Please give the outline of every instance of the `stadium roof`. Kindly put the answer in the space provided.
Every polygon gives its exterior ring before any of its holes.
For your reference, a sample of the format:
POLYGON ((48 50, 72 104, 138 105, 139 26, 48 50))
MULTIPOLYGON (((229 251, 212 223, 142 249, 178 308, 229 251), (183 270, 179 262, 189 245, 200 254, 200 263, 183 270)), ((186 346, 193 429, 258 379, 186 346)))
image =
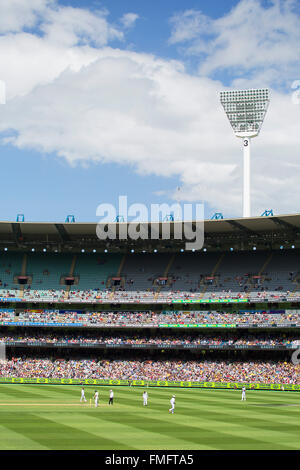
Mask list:
MULTIPOLYGON (((174 227, 183 222, 161 222, 157 225, 160 236, 164 225, 170 224, 170 240, 143 240, 119 239, 119 229, 127 224, 123 222, 116 222, 111 225, 115 226, 117 235, 115 240, 99 240, 96 234, 97 223, 75 222, 64 223, 58 222, 17 222, 1 221, 0 226, 0 248, 4 248, 21 250, 34 248, 38 250, 44 248, 52 250, 60 250, 97 249, 108 248, 112 251, 126 251, 134 247, 138 251, 142 249, 150 250, 155 247, 169 251, 179 248, 184 248, 186 240, 174 240, 174 227)), ((229 245, 236 249, 248 249, 256 244, 258 249, 265 247, 275 248, 282 244, 293 244, 300 248, 300 214, 289 215, 213 220, 204 220, 205 247, 215 249, 225 248, 229 245)), ((145 223, 147 228, 150 236, 151 223, 145 223)), ((195 230, 195 221, 192 226, 195 230)))

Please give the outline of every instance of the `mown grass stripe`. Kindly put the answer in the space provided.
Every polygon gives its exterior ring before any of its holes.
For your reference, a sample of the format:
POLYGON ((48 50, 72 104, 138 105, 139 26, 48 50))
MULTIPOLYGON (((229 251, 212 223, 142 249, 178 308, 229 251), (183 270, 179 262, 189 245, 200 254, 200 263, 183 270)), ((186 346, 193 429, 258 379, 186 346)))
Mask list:
MULTIPOLYGON (((204 443, 211 432, 214 440, 215 439, 222 442, 221 449, 243 448, 244 440, 244 435, 247 440, 247 449, 250 441, 255 442, 255 446, 252 448, 274 448, 274 445, 278 444, 277 448, 284 449, 290 449, 295 447, 299 447, 299 443, 295 434, 283 432, 278 432, 268 428, 267 434, 263 428, 263 434, 256 429, 249 429, 248 425, 229 422, 228 421, 220 422, 220 420, 213 420, 210 415, 206 419, 202 414, 200 418, 196 417, 189 419, 188 424, 189 428, 205 429, 205 436, 201 438, 204 443), (223 434, 231 436, 230 446, 228 448, 226 442, 229 440, 223 434), (282 441, 288 440, 288 445, 282 445, 282 441), (235 447, 233 446, 241 445, 240 447, 235 447), (261 438, 257 437, 262 434, 261 438)), ((182 422, 181 416, 176 416, 176 421, 179 426, 183 425, 186 430, 187 427, 184 421, 182 422)), ((161 421, 155 414, 152 418, 161 421)))
MULTIPOLYGON (((243 437, 239 431, 236 435, 234 440, 230 432, 224 434, 223 427, 220 425, 211 427, 207 426, 207 420, 195 418, 193 423, 190 419, 183 421, 182 416, 173 415, 168 415, 168 419, 166 421, 156 415, 152 416, 145 424, 142 419, 137 422, 136 426, 142 430, 147 429, 148 426, 155 427, 162 433, 163 431, 171 435, 178 433, 180 434, 181 438, 190 442, 190 449, 198 449, 204 446, 215 449, 219 448, 226 449, 238 448, 253 447, 258 448, 261 444, 260 440, 252 438, 248 436, 243 437), (221 447, 219 447, 221 441, 221 447)), ((227 423, 223 424, 226 428, 227 423)))
MULTIPOLYGON (((126 424, 122 423, 116 416, 114 417, 112 412, 103 413, 103 409, 90 413, 86 413, 84 424, 80 423, 77 416, 69 415, 57 415, 47 419, 52 419, 56 422, 62 422, 67 424, 80 430, 82 429, 99 436, 101 440, 103 436, 117 436, 118 442, 130 449, 145 449, 147 442, 151 443, 152 448, 159 449, 171 448, 174 449, 190 449, 190 442, 183 439, 165 435, 160 433, 159 429, 144 430, 142 436, 139 428, 135 426, 136 415, 127 416, 126 424)), ((207 446, 201 446, 202 449, 212 449, 207 446)))
POLYGON ((255 391, 247 392, 247 402, 240 402, 240 391, 220 390, 158 388, 148 389, 149 397, 149 408, 144 408, 142 402, 142 394, 145 388, 122 387, 85 387, 87 405, 79 405, 81 386, 43 385, 8 385, 0 386, 0 403, 10 403, 0 406, 0 422, 4 429, 0 433, 0 449, 4 449, 8 445, 16 446, 10 448, 89 449, 255 449, 300 449, 300 407, 277 406, 300 403, 300 394, 283 392, 255 391), (100 393, 100 408, 89 407, 89 401, 96 388, 100 393), (174 392, 176 396, 176 409, 174 415, 168 415, 169 401, 174 392), (115 390, 115 405, 108 407, 109 388, 115 390), (10 437, 16 432, 16 442, 10 444, 10 437), (24 440, 17 439, 17 435, 24 436, 24 440))
POLYGON ((20 431, 13 430, 4 425, 0 425, 0 450, 13 450, 17 449, 22 450, 32 449, 39 450, 47 450, 47 447, 38 443, 27 437, 20 431))
MULTIPOLYGON (((101 440, 91 433, 84 431, 80 431, 74 427, 68 426, 62 423, 56 423, 51 419, 45 418, 32 413, 26 415, 26 421, 16 421, 10 420, 5 423, 5 427, 13 431, 19 430, 24 436, 32 441, 32 444, 28 444, 28 449, 37 449, 35 442, 51 450, 102 449, 114 449, 112 448, 126 449, 127 448, 114 439, 110 439, 102 437, 101 440)), ((55 414, 59 417, 59 412, 55 414)), ((79 415, 77 419, 81 419, 79 415)))

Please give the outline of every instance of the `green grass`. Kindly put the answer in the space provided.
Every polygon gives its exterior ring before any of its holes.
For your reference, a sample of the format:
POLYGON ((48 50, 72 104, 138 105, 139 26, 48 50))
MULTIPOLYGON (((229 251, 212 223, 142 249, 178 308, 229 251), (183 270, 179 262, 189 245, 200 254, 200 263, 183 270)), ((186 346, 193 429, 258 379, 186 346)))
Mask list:
POLYGON ((108 406, 109 387, 98 387, 100 398, 100 408, 90 407, 89 401, 96 387, 85 387, 88 404, 79 404, 81 386, 15 385, 0 384, 0 449, 20 450, 96 449, 116 450, 120 449, 206 450, 219 449, 300 450, 300 393, 294 392, 259 391, 247 391, 247 402, 241 402, 241 391, 226 390, 149 388, 148 408, 142 406, 142 388, 114 387, 115 401, 114 406, 108 406), (176 393, 176 407, 174 416, 168 413, 170 396, 176 393))

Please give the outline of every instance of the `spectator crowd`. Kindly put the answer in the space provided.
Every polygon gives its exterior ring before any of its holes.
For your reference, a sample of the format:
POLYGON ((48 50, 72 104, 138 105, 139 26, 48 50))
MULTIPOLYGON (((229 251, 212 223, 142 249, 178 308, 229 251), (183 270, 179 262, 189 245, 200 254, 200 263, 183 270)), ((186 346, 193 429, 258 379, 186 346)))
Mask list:
MULTIPOLYGON (((21 298, 25 301, 63 302, 90 303, 96 303, 106 301, 113 301, 115 303, 146 303, 150 302, 159 303, 171 303, 175 301, 199 301, 203 299, 202 289, 178 290, 167 290, 159 291, 157 287, 146 290, 114 290, 110 288, 104 290, 99 288, 82 290, 78 289, 74 289, 67 292, 63 289, 33 289, 29 286, 24 291, 21 298)), ((286 301, 291 301, 295 302, 300 301, 300 291, 296 292, 283 289, 279 286, 273 292, 266 288, 259 291, 255 289, 247 291, 235 291, 231 289, 223 289, 219 291, 205 292, 205 299, 216 300, 218 301, 223 300, 241 300, 254 302, 265 301, 273 302, 286 301)), ((5 298, 20 298, 20 291, 17 289, 0 289, 0 297, 5 298)))
POLYGON ((92 379, 150 380, 226 382, 271 383, 300 384, 300 365, 295 365, 290 362, 261 361, 233 362, 228 360, 222 361, 156 360, 108 360, 86 359, 71 360, 59 359, 52 360, 48 359, 35 359, 23 357, 16 357, 1 362, 0 377, 61 378, 92 379))
POLYGON ((118 326, 135 325, 144 326, 166 324, 217 324, 224 325, 228 324, 247 325, 268 325, 279 324, 296 325, 300 326, 300 315, 299 311, 282 311, 277 313, 265 312, 252 312, 232 313, 212 311, 166 311, 162 312, 144 311, 103 311, 99 312, 81 311, 64 311, 62 314, 58 309, 33 310, 27 309, 17 313, 15 309, 0 309, 0 322, 44 322, 67 323, 80 323, 87 326, 115 325, 118 326))
POLYGON ((240 336, 241 335, 233 334, 224 336, 220 335, 189 335, 181 333, 180 335, 164 335, 146 336, 127 333, 121 335, 97 335, 94 333, 87 332, 83 335, 82 333, 75 334, 55 333, 48 333, 40 330, 35 333, 24 331, 24 327, 21 333, 11 332, 0 332, 0 342, 8 344, 12 342, 53 344, 58 343, 84 345, 91 344, 95 345, 100 344, 139 345, 161 345, 177 346, 183 345, 187 346, 191 345, 212 345, 225 347, 228 346, 275 346, 296 347, 300 346, 300 340, 298 336, 289 334, 273 335, 267 334, 261 335, 253 335, 249 334, 240 336))

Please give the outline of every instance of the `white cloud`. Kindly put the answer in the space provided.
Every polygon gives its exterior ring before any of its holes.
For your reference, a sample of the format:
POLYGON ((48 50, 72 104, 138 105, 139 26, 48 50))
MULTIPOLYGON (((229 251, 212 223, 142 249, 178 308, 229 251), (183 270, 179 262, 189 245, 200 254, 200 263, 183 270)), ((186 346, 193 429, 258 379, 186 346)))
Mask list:
POLYGON ((86 9, 60 5, 57 0, 15 0, 8 0, 10 1, 0 3, 0 33, 14 33, 33 30, 41 35, 50 42, 53 42, 60 45, 73 46, 79 44, 91 44, 100 47, 115 39, 120 40, 124 38, 123 32, 107 20, 108 13, 106 9, 98 10, 92 12, 86 9))
POLYGON ((195 10, 189 10, 180 14, 176 14, 171 18, 172 32, 169 42, 175 44, 183 44, 185 53, 199 56, 199 70, 201 74, 206 75, 223 70, 229 75, 243 78, 246 70, 247 77, 256 82, 255 76, 259 75, 259 80, 264 80, 268 83, 278 83, 293 79, 293 73, 299 71, 300 49, 300 25, 299 6, 297 0, 272 0, 266 8, 260 0, 241 0, 231 11, 220 18, 212 19, 195 10))
POLYGON ((113 40, 123 41, 124 37, 123 31, 107 21, 108 11, 100 10, 92 13, 86 9, 60 6, 56 0, 34 0, 30 2, 26 0, 11 0, 12 4, 8 2, 0 4, 0 31, 5 32, 5 26, 10 33, 0 35, 0 76, 7 84, 7 98, 10 99, 17 95, 22 95, 30 92, 35 86, 50 83, 64 71, 68 69, 76 71, 92 62, 98 55, 98 48, 106 45, 113 40))
MULTIPOLYGON (((190 9, 180 13, 176 13, 170 18, 170 22, 172 26, 172 32, 168 43, 173 44, 185 42, 193 40, 197 38, 198 39, 200 34, 205 34, 211 27, 212 22, 210 18, 203 14, 199 11, 190 9)), ((199 39, 197 42, 199 48, 199 39)))
POLYGON ((55 4, 54 0, 6 0, 1 0, 0 5, 0 33, 17 32, 21 31, 24 28, 31 28, 35 26, 40 15, 44 15, 49 8, 55 4))
POLYGON ((139 17, 139 15, 135 13, 127 13, 123 15, 120 20, 124 27, 126 28, 130 28, 134 25, 136 21, 139 17))
MULTIPOLYGON (((241 142, 235 138, 218 99, 218 91, 223 88, 223 84, 210 78, 190 76, 180 62, 164 60, 150 55, 95 45, 93 37, 95 25, 99 26, 99 14, 93 19, 85 15, 84 30, 77 28, 76 15, 70 18, 72 38, 60 43, 55 40, 65 18, 56 18, 55 11, 50 19, 51 31, 45 27, 43 36, 21 32, 0 37, 0 54, 2 58, 0 76, 7 84, 8 100, 0 115, 0 131, 14 131, 6 140, 19 148, 36 149, 42 153, 54 153, 68 161, 71 165, 107 162, 114 162, 134 167, 142 175, 179 176, 181 180, 181 198, 192 201, 203 200, 226 214, 237 215, 241 213, 242 171, 242 153, 241 142)), ((294 104, 290 96, 274 91, 261 136, 253 141, 253 158, 252 175, 254 212, 262 211, 269 206, 277 212, 297 211, 300 201, 298 188, 299 172, 298 156, 300 107, 294 104)), ((105 38, 99 44, 109 40, 105 32, 110 26, 103 28, 105 38)))
POLYGON ((64 71, 68 69, 75 71, 79 71, 82 67, 87 65, 97 58, 97 51, 89 46, 81 47, 68 47, 50 41, 35 35, 26 33, 20 33, 15 35, 0 36, 0 77, 6 84, 7 99, 9 100, 19 95, 24 95, 28 94, 37 86, 50 83, 64 71))
POLYGON ((108 12, 104 11, 90 12, 91 11, 70 7, 60 7, 58 8, 49 10, 46 18, 40 28, 45 34, 48 40, 56 43, 60 45, 73 46, 79 44, 88 44, 92 43, 96 46, 100 47, 115 39, 123 40, 123 32, 119 30, 115 27, 108 23, 106 17, 108 12))

